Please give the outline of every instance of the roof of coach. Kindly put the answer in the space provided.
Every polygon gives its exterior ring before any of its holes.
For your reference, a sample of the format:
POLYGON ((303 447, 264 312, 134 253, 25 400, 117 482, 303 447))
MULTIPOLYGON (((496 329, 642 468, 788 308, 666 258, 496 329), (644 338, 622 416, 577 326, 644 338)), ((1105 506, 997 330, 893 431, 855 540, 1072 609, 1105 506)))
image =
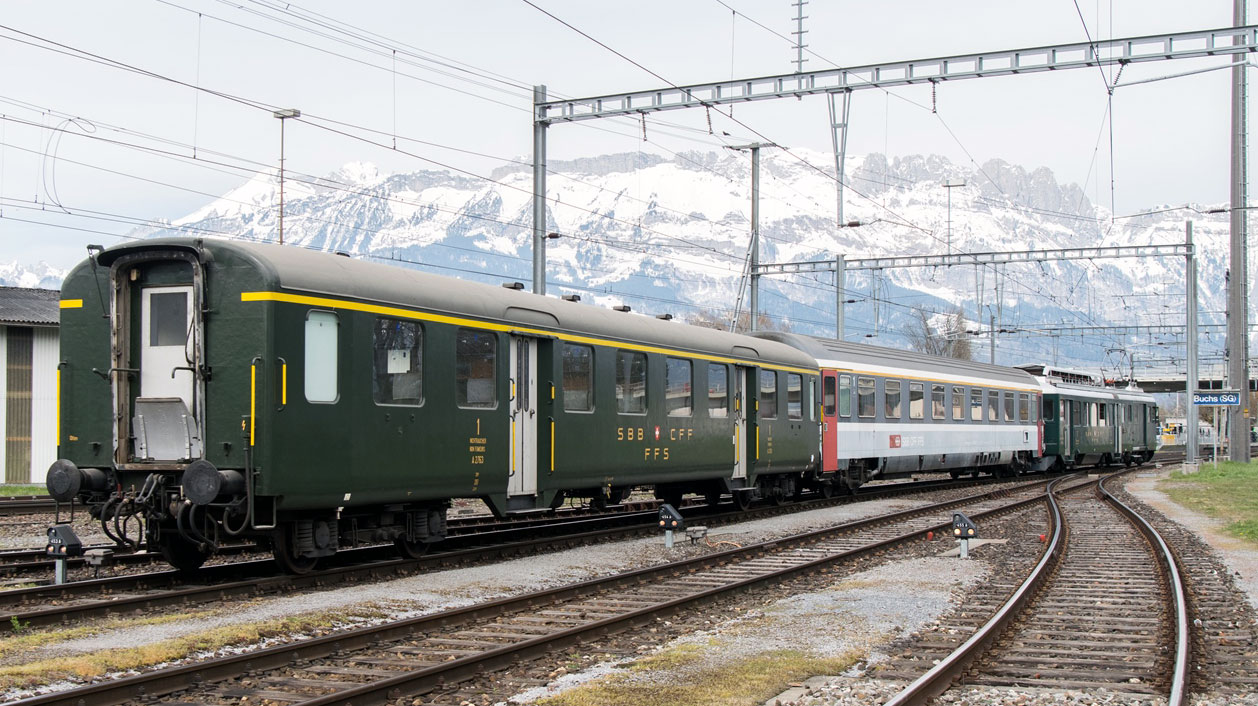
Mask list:
POLYGON ((752 335, 757 337, 782 342, 805 352, 817 359, 822 366, 858 369, 865 367, 897 368, 916 372, 926 376, 975 379, 994 384, 1038 387, 1035 378, 1021 370, 974 361, 931 355, 917 352, 781 332, 759 332, 752 335))
POLYGON ((1057 379, 1046 377, 1036 377, 1044 394, 1054 394, 1078 398, 1089 398, 1121 401, 1131 403, 1156 404, 1156 399, 1153 395, 1138 388, 1122 388, 1100 385, 1085 385, 1063 382, 1057 379))
POLYGON ((212 253, 231 253, 252 261, 259 270, 256 289, 265 292, 285 291, 335 300, 343 299, 431 311, 452 316, 505 323, 525 329, 565 332, 742 359, 758 358, 777 365, 816 369, 816 361, 804 352, 776 342, 572 302, 499 287, 295 247, 216 238, 193 239, 167 238, 133 242, 105 250, 98 260, 107 265, 122 254, 154 249, 203 249, 212 253))

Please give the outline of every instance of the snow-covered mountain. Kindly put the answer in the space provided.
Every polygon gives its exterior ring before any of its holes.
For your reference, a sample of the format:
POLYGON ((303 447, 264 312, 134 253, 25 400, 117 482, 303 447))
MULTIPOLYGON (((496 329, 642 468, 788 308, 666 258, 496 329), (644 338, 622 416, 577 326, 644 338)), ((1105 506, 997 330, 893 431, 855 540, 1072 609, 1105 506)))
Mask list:
POLYGON ((6 263, 0 262, 0 285, 5 286, 29 288, 58 289, 68 271, 55 268, 44 262, 40 262, 32 264, 14 261, 6 263))
MULTIPOLYGON (((849 158, 844 219, 861 221, 860 227, 836 227, 833 158, 816 152, 764 150, 761 162, 761 263, 920 255, 1183 243, 1185 212, 1151 207, 1147 216, 1114 220, 1076 185, 1060 185, 1047 168, 1032 171, 996 159, 979 167, 956 165, 937 155, 891 159, 875 154, 849 158), (946 190, 944 180, 960 178, 966 185, 946 190)), ((745 154, 682 153, 673 158, 633 153, 549 163, 547 232, 560 234, 547 244, 548 294, 577 293, 590 305, 630 304, 635 312, 728 318, 739 299, 750 230, 750 164, 745 154)), ((289 244, 386 260, 459 277, 490 282, 531 280, 531 168, 521 163, 500 167, 487 180, 444 171, 381 175, 372 165, 356 163, 318 180, 285 180, 284 239, 289 244)), ((959 306, 968 320, 985 330, 993 316, 1003 328, 1038 328, 1063 322, 1068 326, 1183 324, 1183 258, 1144 258, 898 269, 847 272, 847 338, 876 334, 875 342, 901 347, 915 307, 944 312, 959 306)), ((132 235, 204 235, 275 241, 278 223, 278 183, 274 173, 265 173, 165 228, 143 230, 132 235)), ((763 278, 760 309, 800 332, 833 335, 835 298, 831 272, 763 278)), ((1196 222, 1202 311, 1222 312, 1228 216, 1189 213, 1196 222)), ((1001 362, 1022 361, 1031 343, 1001 362)))

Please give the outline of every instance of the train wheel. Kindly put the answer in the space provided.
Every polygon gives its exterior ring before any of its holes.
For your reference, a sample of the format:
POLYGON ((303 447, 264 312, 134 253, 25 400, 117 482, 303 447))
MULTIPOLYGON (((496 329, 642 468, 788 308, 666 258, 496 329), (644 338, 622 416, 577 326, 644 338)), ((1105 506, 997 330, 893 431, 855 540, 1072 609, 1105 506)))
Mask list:
POLYGON ((423 542, 413 542, 409 540, 404 535, 400 535, 394 539, 394 545, 399 554, 402 558, 414 560, 422 558, 427 552, 431 543, 423 542))
POLYGON ((200 568, 209 557, 211 552, 201 550, 197 545, 172 532, 165 532, 158 542, 158 550, 167 563, 181 571, 192 571, 200 568))
POLYGON ((318 560, 318 557, 300 557, 295 555, 292 550, 291 531, 291 525, 275 530, 272 539, 272 547, 273 555, 277 563, 284 572, 292 574, 306 574, 313 570, 318 560))
POLYGON ((828 499, 834 496, 834 486, 832 482, 828 481, 823 481, 818 488, 822 498, 828 499))
POLYGON ((744 492, 735 491, 732 496, 736 506, 741 511, 746 511, 751 507, 752 501, 751 491, 742 491, 744 492))
POLYGON ((704 493, 704 499, 706 504, 712 507, 716 507, 720 503, 722 496, 721 490, 717 489, 709 490, 704 493))

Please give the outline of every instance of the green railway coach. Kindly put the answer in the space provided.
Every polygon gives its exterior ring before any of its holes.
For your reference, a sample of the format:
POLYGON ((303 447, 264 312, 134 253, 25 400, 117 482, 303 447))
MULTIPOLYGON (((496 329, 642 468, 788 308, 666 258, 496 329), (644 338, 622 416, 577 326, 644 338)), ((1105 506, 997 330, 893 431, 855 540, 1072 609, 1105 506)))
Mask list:
POLYGON ((136 242, 98 252, 68 275, 63 286, 58 431, 60 459, 49 472, 49 488, 57 498, 84 500, 118 541, 147 542, 179 567, 196 567, 229 535, 265 538, 284 567, 299 572, 345 545, 392 540, 409 556, 444 536, 447 507, 454 498, 481 498, 498 515, 554 508, 567 496, 614 503, 633 487, 652 486, 659 497, 676 502, 683 493, 779 498, 824 479, 818 475, 817 363, 809 355, 778 343, 297 248, 215 239, 165 239, 136 242))
POLYGON ((1158 447, 1159 411, 1153 396, 1138 389, 1109 387, 1090 373, 1065 370, 1042 365, 1020 366, 1036 377, 1041 385, 1043 396, 1044 447, 1039 466, 1061 468, 1092 464, 1105 466, 1120 463, 1125 465, 1142 464, 1150 460, 1158 447))

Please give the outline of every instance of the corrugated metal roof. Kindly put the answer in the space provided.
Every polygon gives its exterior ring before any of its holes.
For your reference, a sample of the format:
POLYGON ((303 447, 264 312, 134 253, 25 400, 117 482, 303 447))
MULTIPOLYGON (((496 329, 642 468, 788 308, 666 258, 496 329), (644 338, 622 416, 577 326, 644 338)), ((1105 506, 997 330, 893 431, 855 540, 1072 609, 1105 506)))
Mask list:
POLYGON ((43 326, 59 324, 59 306, 60 292, 56 290, 9 287, 0 287, 0 324, 10 324, 43 326))

